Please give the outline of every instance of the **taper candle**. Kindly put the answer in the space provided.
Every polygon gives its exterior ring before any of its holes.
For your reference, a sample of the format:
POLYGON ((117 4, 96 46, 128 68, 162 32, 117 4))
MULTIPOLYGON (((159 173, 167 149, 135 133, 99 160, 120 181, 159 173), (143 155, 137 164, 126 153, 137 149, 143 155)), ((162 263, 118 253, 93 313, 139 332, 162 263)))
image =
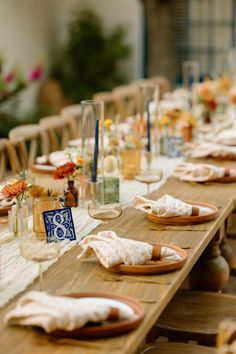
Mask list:
POLYGON ((96 182, 97 180, 97 164, 98 160, 99 146, 99 121, 100 120, 96 119, 95 130, 95 137, 94 154, 93 158, 92 173, 91 180, 92 182, 96 182))
POLYGON ((151 152, 151 127, 150 116, 150 112, 149 107, 151 100, 149 97, 147 100, 146 110, 147 112, 147 144, 146 148, 148 152, 151 152))

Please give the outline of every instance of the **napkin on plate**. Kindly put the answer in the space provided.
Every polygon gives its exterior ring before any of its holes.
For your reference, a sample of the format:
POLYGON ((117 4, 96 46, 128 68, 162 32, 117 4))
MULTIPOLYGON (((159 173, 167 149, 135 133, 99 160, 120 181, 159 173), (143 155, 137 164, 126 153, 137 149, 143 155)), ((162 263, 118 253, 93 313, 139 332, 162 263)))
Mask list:
POLYGON ((134 197, 132 200, 134 207, 149 214, 155 214, 158 216, 163 217, 186 216, 201 216, 210 214, 213 210, 207 207, 195 206, 184 202, 169 195, 165 195, 159 199, 155 201, 147 199, 143 197, 134 197))
POLYGON ((235 158, 236 160, 236 146, 225 146, 227 145, 212 143, 200 142, 198 143, 193 143, 185 144, 181 150, 184 155, 187 156, 194 158, 199 158, 211 156, 211 157, 230 158, 235 158))
POLYGON ((216 143, 225 145, 234 146, 236 145, 236 129, 227 129, 218 133, 218 134, 211 140, 216 143))
MULTIPOLYGON (((60 329, 71 331, 84 326, 89 322, 97 323, 109 319, 112 314, 112 309, 110 305, 96 300, 95 298, 93 302, 82 298, 78 299, 60 296, 52 296, 42 292, 31 291, 21 297, 15 308, 6 314, 4 321, 9 324, 16 324, 26 326, 36 326, 41 327, 48 333, 60 329)), ((115 315, 118 320, 134 319, 136 315, 122 307, 116 308, 115 315)))
POLYGON ((165 246, 160 247, 158 250, 150 244, 145 242, 122 238, 117 236, 115 232, 111 231, 99 232, 97 235, 90 235, 84 238, 79 244, 83 251, 76 257, 79 259, 93 257, 95 254, 103 266, 107 268, 120 264, 131 265, 142 264, 153 259, 158 259, 172 261, 180 260, 182 257, 174 250, 165 246))
POLYGON ((213 181, 223 177, 236 176, 236 170, 232 169, 228 169, 223 167, 219 167, 212 164, 203 164, 185 163, 181 163, 181 164, 177 166, 175 170, 173 175, 181 180, 186 181, 202 182, 209 181, 213 181))

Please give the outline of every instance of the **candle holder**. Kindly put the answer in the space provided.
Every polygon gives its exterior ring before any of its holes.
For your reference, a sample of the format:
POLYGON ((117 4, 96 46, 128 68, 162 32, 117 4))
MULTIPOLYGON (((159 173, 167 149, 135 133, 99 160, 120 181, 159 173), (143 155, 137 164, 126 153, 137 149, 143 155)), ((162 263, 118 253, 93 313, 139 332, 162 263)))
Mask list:
POLYGON ((139 86, 139 94, 138 98, 139 102, 138 107, 139 107, 138 111, 139 113, 138 118, 141 122, 140 126, 142 127, 141 136, 146 137, 147 142, 146 143, 146 151, 151 153, 152 149, 152 145, 155 141, 156 144, 157 130, 158 111, 159 91, 159 86, 154 84, 143 84, 139 86))
POLYGON ((98 202, 103 204, 104 202, 104 182, 102 178, 97 178, 97 181, 95 182, 91 181, 90 177, 84 179, 84 193, 83 198, 85 206, 85 208, 87 204, 92 201, 98 201, 98 202))
MULTIPOLYGON (((85 161, 89 161, 84 165, 83 172, 83 182, 87 181, 87 178, 90 178, 91 182, 96 183, 98 178, 103 178, 104 174, 103 164, 104 154, 103 138, 104 134, 103 130, 104 128, 104 102, 95 100, 85 100, 81 102, 82 122, 82 156, 85 161)), ((85 196, 84 190, 82 191, 82 195, 85 196)), ((82 188, 84 189, 84 182, 82 188)))

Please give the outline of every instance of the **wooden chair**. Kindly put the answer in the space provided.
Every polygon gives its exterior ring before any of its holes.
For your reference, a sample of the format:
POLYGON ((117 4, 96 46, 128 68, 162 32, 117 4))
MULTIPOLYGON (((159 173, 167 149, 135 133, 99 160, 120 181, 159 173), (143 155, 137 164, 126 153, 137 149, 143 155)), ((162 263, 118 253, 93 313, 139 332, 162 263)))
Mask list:
POLYGON ((149 341, 153 342, 157 336, 163 336, 168 338, 172 341, 179 341, 188 340, 196 341, 200 344, 212 346, 216 344, 217 329, 220 322, 225 318, 230 318, 236 320, 236 297, 231 295, 208 292, 181 290, 173 298, 153 328, 149 335, 149 341))
POLYGON ((166 77, 160 76, 153 76, 155 77, 150 77, 149 79, 153 84, 157 84, 159 86, 160 90, 160 98, 162 98, 164 94, 171 91, 171 85, 169 81, 166 77))
MULTIPOLYGON (((168 342, 158 341, 152 344, 146 345, 143 351, 139 352, 139 354, 180 354, 178 353, 185 354, 212 354, 217 352, 215 348, 188 343, 168 342)), ((236 354, 236 322, 228 319, 221 321, 218 327, 217 341, 216 345, 218 354, 236 354)))
POLYGON ((62 109, 61 108, 60 114, 68 123, 70 127, 70 133, 71 139, 76 139, 79 137, 81 137, 81 105, 79 104, 75 104, 73 105, 67 106, 62 109))
MULTIPOLYGON (((40 126, 36 124, 30 124, 26 125, 22 125, 14 128, 10 130, 9 134, 9 138, 15 147, 17 153, 19 157, 20 164, 22 169, 28 168, 35 160, 36 157, 39 153, 44 154, 48 154, 49 152, 48 141, 46 131, 40 126)), ((14 154, 13 150, 11 153, 14 154)))
POLYGON ((125 121, 129 116, 133 116, 137 113, 138 109, 138 91, 136 86, 132 85, 125 85, 123 86, 119 86, 113 89, 112 94, 116 110, 119 115, 120 119, 120 121, 125 121))
POLYGON ((154 85, 152 84, 159 86, 159 90, 160 98, 162 98, 164 94, 164 93, 172 91, 171 90, 171 86, 169 81, 167 78, 160 76, 156 76, 145 79, 141 79, 132 81, 131 84, 134 85, 138 86, 143 84, 147 84, 154 85))
POLYGON ((47 131, 49 139, 49 148, 50 152, 60 150, 62 150, 66 148, 68 141, 71 137, 71 126, 67 119, 62 119, 62 117, 58 115, 59 116, 53 116, 42 118, 39 123, 40 123, 41 128, 42 127, 47 131))
POLYGON ((93 97, 94 100, 102 100, 104 103, 104 117, 114 119, 116 115, 117 111, 115 106, 114 97, 112 93, 110 92, 100 92, 93 95, 93 97))
POLYGON ((14 146, 9 139, 1 138, 0 141, 0 181, 4 181, 3 180, 6 175, 7 171, 7 161, 9 161, 10 167, 13 174, 15 174, 20 171, 21 167, 14 146))

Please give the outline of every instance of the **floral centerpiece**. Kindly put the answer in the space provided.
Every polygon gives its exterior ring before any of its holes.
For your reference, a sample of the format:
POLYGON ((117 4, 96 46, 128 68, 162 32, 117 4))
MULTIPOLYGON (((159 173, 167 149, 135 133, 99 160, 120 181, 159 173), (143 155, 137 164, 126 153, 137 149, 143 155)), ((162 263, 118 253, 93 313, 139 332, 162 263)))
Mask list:
POLYGON ((187 142, 191 141, 193 137, 193 129, 196 127, 197 123, 196 119, 192 114, 191 112, 181 112, 179 119, 179 120, 181 131, 182 136, 184 141, 187 142))
POLYGON ((198 101, 201 106, 202 106, 203 110, 203 115, 204 123, 211 123, 211 118, 212 114, 216 111, 218 105, 218 101, 216 91, 215 93, 214 86, 208 81, 206 81, 200 88, 198 91, 198 101))
POLYGON ((9 183, 5 185, 5 186, 2 190, 3 195, 9 198, 15 198, 16 202, 16 205, 12 207, 10 214, 9 223, 9 227, 15 237, 21 236, 28 232, 28 207, 25 201, 28 196, 29 191, 32 186, 28 180, 28 174, 24 171, 19 173, 16 179, 9 183))
MULTIPOLYGON (((62 179, 67 178, 68 182, 68 185, 64 192, 64 198, 65 198, 64 202, 64 206, 73 207, 77 207, 78 205, 78 190, 75 186, 74 183, 75 185, 76 172, 78 168, 76 164, 74 162, 70 161, 58 167, 54 173, 54 178, 57 179, 62 179)), ((82 165, 82 160, 81 162, 81 167, 82 165)))

